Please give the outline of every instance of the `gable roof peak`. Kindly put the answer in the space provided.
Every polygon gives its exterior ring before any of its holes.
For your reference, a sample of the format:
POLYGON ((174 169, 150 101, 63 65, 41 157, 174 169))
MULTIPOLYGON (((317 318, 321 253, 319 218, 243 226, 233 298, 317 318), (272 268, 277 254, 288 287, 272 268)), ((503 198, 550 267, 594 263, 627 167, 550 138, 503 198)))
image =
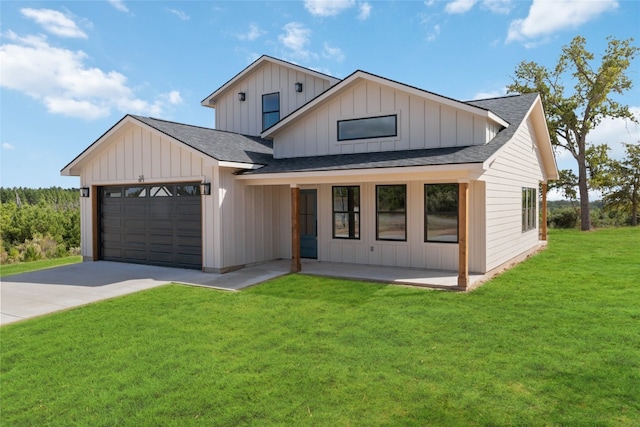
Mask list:
POLYGON ((229 80, 208 96, 201 101, 201 105, 206 107, 215 108, 215 100, 221 94, 227 90, 237 82, 257 69, 265 63, 268 62, 290 68, 328 81, 330 85, 334 85, 340 81, 340 79, 318 71, 290 62, 263 54, 263 55, 258 58, 229 80))

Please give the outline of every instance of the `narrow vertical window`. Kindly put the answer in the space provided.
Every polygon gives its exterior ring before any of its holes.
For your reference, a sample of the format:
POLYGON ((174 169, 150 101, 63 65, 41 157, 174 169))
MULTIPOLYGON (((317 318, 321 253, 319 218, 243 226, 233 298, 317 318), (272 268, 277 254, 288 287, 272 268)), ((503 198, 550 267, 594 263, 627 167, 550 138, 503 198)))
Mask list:
POLYGON ((523 232, 531 230, 537 228, 536 206, 537 208, 537 192, 535 188, 526 188, 522 187, 522 230, 523 232))
POLYGON ((348 239, 360 239, 360 188, 357 186, 336 186, 332 188, 333 210, 333 238, 348 239))
POLYGON ((435 242, 458 243, 458 184, 425 184, 425 242, 435 242))
POLYGON ((376 188, 376 240, 406 241, 407 237, 406 222, 407 222, 406 209, 406 185, 378 185, 376 188))
POLYGON ((264 130, 272 126, 277 123, 280 119, 280 112, 279 93, 274 93, 270 94, 266 94, 262 96, 262 129, 264 130))

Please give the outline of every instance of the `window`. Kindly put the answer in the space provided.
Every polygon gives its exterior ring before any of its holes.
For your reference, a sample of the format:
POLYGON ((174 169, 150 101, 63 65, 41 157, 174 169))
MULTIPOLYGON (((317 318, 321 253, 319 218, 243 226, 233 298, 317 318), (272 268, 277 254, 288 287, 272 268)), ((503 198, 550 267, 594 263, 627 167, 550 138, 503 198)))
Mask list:
POLYGON ((107 187, 103 189, 103 194, 105 198, 118 198, 122 197, 122 188, 120 187, 107 187))
POLYGON ((523 232, 537 228, 536 206, 537 204, 536 188, 526 188, 522 187, 522 230, 523 232))
POLYGON ((273 93, 271 94, 267 94, 262 96, 262 120, 263 118, 262 129, 264 130, 272 126, 280 120, 280 114, 279 93, 273 93))
POLYGON ((340 141, 373 138, 397 136, 397 115, 395 115, 338 121, 338 140, 340 141))
POLYGON ((348 239, 360 239, 360 197, 359 192, 360 188, 357 186, 337 186, 332 189, 333 207, 333 238, 348 239))
POLYGON ((376 210, 377 214, 376 223, 376 240, 406 241, 406 185, 378 185, 376 188, 376 210))
POLYGON ((435 242, 458 243, 458 184, 425 184, 425 242, 435 242))
POLYGON ((200 185, 196 184, 187 184, 185 185, 177 185, 176 188, 176 195, 180 197, 181 196, 199 196, 201 192, 200 191, 200 185))

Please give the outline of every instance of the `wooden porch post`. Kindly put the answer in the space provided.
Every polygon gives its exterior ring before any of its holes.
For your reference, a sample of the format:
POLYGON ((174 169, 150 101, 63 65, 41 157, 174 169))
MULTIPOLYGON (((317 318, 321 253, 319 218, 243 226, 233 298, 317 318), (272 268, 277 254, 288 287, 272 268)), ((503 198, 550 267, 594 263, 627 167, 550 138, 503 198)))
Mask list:
POLYGON ((300 190, 298 187, 291 187, 291 221, 292 227, 291 231, 292 241, 292 260, 290 270, 292 272, 297 272, 301 271, 300 250, 300 235, 299 212, 300 190))
POLYGON ((541 219, 541 241, 547 241, 547 183, 542 183, 541 187, 542 197, 542 204, 541 208, 542 212, 541 219))
POLYGON ((459 253, 458 259, 459 263, 458 288, 465 291, 469 286, 468 263, 468 201, 469 183, 459 183, 459 208, 458 217, 459 222, 458 229, 459 253))

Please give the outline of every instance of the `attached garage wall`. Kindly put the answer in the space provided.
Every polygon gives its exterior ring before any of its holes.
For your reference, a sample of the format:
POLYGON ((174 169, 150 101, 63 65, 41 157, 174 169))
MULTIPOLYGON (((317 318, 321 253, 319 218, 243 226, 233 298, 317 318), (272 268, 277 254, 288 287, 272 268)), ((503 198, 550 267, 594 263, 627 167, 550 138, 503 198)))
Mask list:
MULTIPOLYGON (((213 182, 213 168, 215 161, 184 145, 160 134, 145 125, 128 123, 102 143, 102 148, 91 155, 90 161, 82 166, 81 179, 81 187, 91 187, 91 198, 81 198, 81 229, 82 255, 88 259, 95 259, 98 255, 95 251, 100 243, 94 240, 98 233, 94 233, 94 229, 97 225, 96 199, 99 187, 113 185, 143 183, 213 182)), ((209 196, 202 196, 202 216, 204 223, 204 267, 214 267, 214 245, 209 242, 213 237, 213 233, 205 232, 212 227, 206 223, 213 220, 213 198, 209 196)))

